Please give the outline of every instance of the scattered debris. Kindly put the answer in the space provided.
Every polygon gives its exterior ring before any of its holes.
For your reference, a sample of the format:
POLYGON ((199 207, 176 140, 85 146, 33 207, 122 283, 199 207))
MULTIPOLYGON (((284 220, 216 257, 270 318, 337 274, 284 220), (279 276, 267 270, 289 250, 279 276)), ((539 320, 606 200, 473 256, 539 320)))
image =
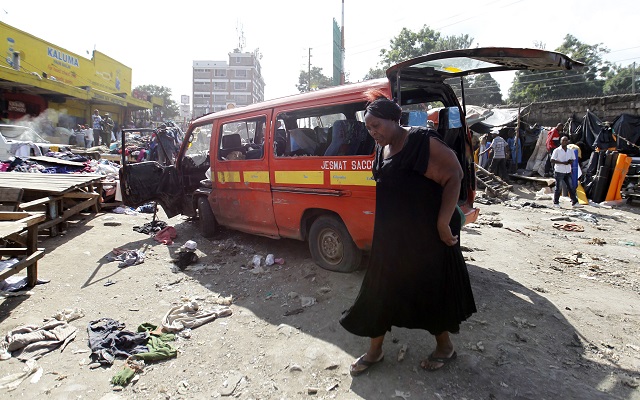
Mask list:
POLYGON ((638 388, 639 384, 639 382, 637 378, 629 376, 630 375, 624 374, 623 375, 619 377, 621 382, 624 383, 622 384, 631 388, 638 388))
POLYGON ((289 310, 284 313, 284 316, 289 316, 298 314, 304 312, 304 309, 302 308, 296 308, 298 309, 289 310))
POLYGON ((400 362, 403 361, 406 355, 408 348, 406 344, 403 344, 400 349, 398 353, 397 359, 399 363, 400 362))
POLYGON ((564 224, 555 223, 554 222, 553 227, 560 230, 578 232, 582 232, 584 231, 584 227, 580 225, 574 223, 570 223, 564 224))
POLYGON ((485 348, 482 341, 478 341, 478 342, 474 344, 470 344, 470 349, 474 351, 484 352, 485 348))
POLYGON ((4 377, 0 379, 0 389, 8 389, 8 391, 14 390, 25 380, 30 376, 36 373, 39 369, 39 365, 35 359, 30 359, 25 362, 22 372, 9 375, 4 377))
POLYGON ((291 326, 286 324, 280 324, 276 330, 277 330, 279 334, 282 334, 286 336, 286 337, 290 337, 294 330, 295 329, 291 326))
POLYGON ((505 227, 505 229, 515 233, 518 233, 528 237, 530 236, 530 234, 523 232, 519 229, 515 228, 505 227))
POLYGON ((336 389, 337 387, 338 389, 339 384, 337 383, 335 383, 329 386, 327 386, 325 390, 328 392, 336 389))
POLYGON ((553 260, 562 263, 570 265, 578 265, 584 263, 578 259, 582 258, 581 257, 581 255, 567 255, 563 256, 558 256, 553 258, 553 260))
POLYGON ((296 364, 292 364, 294 365, 289 366, 288 370, 290 371, 288 372, 301 372, 303 371, 302 367, 296 364))
POLYGON ((232 396, 234 392, 244 377, 243 375, 239 374, 235 374, 230 377, 224 381, 220 390, 220 396, 232 396))
POLYGON ((300 298, 302 307, 309 307, 313 305, 317 302, 316 298, 312 297, 307 297, 301 296, 300 298))
POLYGON ((65 309, 57 312, 52 315, 52 319, 53 318, 59 321, 63 321, 70 322, 77 319, 84 317, 85 313, 83 309, 79 308, 74 308, 72 309, 65 309))
POLYGON ((265 265, 267 266, 271 266, 275 263, 274 259, 274 255, 272 254, 268 254, 265 259, 265 265))
POLYGON ((536 327, 536 325, 528 322, 526 318, 522 318, 515 316, 514 317, 514 323, 517 327, 522 328, 529 328, 536 327))
POLYGON ((395 394, 392 396, 393 398, 397 397, 401 398, 405 400, 408 400, 410 396, 410 393, 397 390, 395 390, 395 394))

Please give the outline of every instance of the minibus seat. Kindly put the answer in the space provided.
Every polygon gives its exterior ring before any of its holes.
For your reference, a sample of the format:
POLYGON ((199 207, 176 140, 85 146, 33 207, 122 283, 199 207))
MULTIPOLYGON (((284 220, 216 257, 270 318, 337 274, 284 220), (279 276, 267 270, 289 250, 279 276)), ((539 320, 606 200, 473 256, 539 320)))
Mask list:
POLYGON ((220 157, 226 157, 230 153, 234 151, 239 151, 245 154, 245 148, 242 144, 242 140, 240 134, 236 133, 234 134, 230 134, 222 136, 221 141, 221 148, 219 153, 220 157))
MULTIPOLYGON (((437 132, 440 139, 444 142, 455 152, 459 159, 465 154, 465 141, 463 135, 461 135, 463 128, 449 128, 450 123, 448 109, 446 108, 439 111, 439 122, 437 132)), ((458 123, 459 125, 459 118, 458 123)))
POLYGON ((275 133, 274 141, 274 145, 275 151, 276 156, 282 156, 285 154, 287 142, 287 136, 285 128, 278 128, 275 133))
POLYGON ((316 126, 314 129, 319 144, 315 155, 322 156, 325 154, 326 150, 330 144, 331 140, 331 135, 332 127, 324 127, 316 126))
POLYGON ((291 136, 294 140, 298 148, 294 149, 293 147, 290 152, 295 155, 315 155, 316 150, 318 146, 315 136, 315 130, 308 128, 296 128, 289 131, 291 136))
POLYGON ((329 146, 325 152, 324 156, 333 156, 354 155, 358 154, 361 144, 366 141, 369 135, 364 123, 356 120, 338 120, 333 125, 331 135, 331 141, 329 146))
POLYGON ((360 142, 360 145, 356 154, 357 155, 370 155, 373 153, 375 146, 375 141, 373 137, 367 131, 364 140, 360 142))

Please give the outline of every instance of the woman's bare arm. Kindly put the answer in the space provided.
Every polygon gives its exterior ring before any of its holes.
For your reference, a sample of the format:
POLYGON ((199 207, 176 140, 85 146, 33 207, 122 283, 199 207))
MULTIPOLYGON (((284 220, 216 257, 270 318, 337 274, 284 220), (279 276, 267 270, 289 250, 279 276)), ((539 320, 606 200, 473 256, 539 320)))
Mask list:
POLYGON ((458 237, 452 234, 449 226, 449 222, 455 210, 460 190, 460 186, 463 176, 463 172, 459 162, 454 152, 448 147, 437 139, 430 138, 430 153, 428 166, 424 176, 439 184, 443 188, 441 206, 439 211, 437 225, 439 234, 442 241, 451 247, 458 242, 458 237))

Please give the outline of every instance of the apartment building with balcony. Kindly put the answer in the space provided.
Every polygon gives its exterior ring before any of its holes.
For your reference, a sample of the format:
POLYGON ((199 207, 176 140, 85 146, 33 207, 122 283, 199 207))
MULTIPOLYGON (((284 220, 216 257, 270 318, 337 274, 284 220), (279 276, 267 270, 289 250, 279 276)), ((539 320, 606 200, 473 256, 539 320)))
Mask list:
POLYGON ((230 53, 228 61, 197 60, 193 62, 193 80, 192 84, 193 90, 193 116, 198 117, 205 114, 235 107, 241 107, 264 100, 264 80, 261 73, 260 56, 259 51, 249 52, 243 52, 237 49, 230 53))

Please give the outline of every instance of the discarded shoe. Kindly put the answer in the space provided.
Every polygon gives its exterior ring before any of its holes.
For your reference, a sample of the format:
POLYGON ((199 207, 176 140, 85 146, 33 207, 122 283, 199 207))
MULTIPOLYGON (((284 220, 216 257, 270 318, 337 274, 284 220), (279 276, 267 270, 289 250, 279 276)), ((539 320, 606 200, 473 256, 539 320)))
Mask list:
POLYGON ((173 263, 177 265, 180 270, 184 270, 188 266, 197 262, 198 262, 199 258, 193 251, 185 251, 177 253, 177 258, 173 259, 173 263))
POLYGON ((430 354, 427 360, 425 361, 422 361, 420 365, 422 369, 429 371, 435 371, 442 368, 443 367, 449 363, 457 358, 457 354, 455 350, 454 350, 450 357, 447 358, 443 357, 436 357, 432 354, 435 354, 433 353, 430 354), (426 361, 427 361, 432 362, 436 362, 442 364, 441 366, 434 368, 429 368, 427 365, 426 361))
POLYGON ((384 354, 381 354, 379 358, 375 361, 367 361, 363 358, 366 356, 366 352, 356 360, 355 363, 350 366, 350 375, 354 377, 360 375, 371 367, 383 361, 384 359, 384 354))

